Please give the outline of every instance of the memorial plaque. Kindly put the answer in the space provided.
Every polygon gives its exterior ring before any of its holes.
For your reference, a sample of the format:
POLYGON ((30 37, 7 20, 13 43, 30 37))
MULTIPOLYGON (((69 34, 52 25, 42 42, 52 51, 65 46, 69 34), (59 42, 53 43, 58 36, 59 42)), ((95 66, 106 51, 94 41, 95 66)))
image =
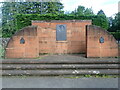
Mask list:
POLYGON ((66 25, 64 24, 62 25, 56 25, 56 40, 59 41, 65 41, 66 39, 66 25))
POLYGON ((20 44, 24 44, 25 42, 24 38, 21 38, 20 40, 20 44))
POLYGON ((99 39, 100 43, 104 43, 104 38, 102 37, 99 39))

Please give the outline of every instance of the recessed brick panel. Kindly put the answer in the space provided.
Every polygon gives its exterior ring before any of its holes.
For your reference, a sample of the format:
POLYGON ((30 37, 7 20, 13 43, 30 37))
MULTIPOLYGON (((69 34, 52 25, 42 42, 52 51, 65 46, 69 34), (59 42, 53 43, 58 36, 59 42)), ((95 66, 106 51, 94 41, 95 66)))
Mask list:
POLYGON ((73 21, 75 20, 64 20, 62 21, 52 21, 48 22, 44 21, 34 21, 33 20, 32 25, 34 25, 38 26, 38 30, 39 44, 39 53, 85 53, 86 51, 86 25, 91 25, 91 21, 88 21, 84 20, 86 21, 82 20, 84 21, 79 20, 73 21), (66 41, 56 41, 56 25, 66 25, 67 39, 66 41), (45 24, 47 25, 44 25, 45 24), (52 43, 49 43, 50 42, 52 43))

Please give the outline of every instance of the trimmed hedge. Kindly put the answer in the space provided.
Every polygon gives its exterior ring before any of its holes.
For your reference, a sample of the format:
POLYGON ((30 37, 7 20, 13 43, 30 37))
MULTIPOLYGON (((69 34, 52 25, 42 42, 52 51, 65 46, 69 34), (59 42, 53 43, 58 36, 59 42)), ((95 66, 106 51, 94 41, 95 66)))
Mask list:
POLYGON ((78 16, 64 15, 66 14, 60 15, 56 15, 46 14, 42 15, 38 14, 25 14, 27 15, 23 14, 20 14, 16 16, 17 22, 16 29, 18 30, 24 27, 31 25, 31 21, 34 20, 47 20, 45 21, 54 20, 92 20, 93 22, 93 25, 97 25, 96 24, 95 22, 97 22, 93 20, 97 20, 94 18, 99 18, 97 17, 103 18, 100 16, 78 16))

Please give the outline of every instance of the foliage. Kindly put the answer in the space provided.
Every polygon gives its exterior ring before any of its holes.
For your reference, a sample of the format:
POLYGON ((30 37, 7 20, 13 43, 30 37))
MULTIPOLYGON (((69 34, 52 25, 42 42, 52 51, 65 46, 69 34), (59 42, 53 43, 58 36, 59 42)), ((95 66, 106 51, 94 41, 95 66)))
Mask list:
POLYGON ((108 21, 106 17, 107 16, 101 15, 97 15, 97 19, 96 17, 93 22, 94 24, 103 28, 107 30, 108 28, 108 21))
POLYGON ((94 21, 95 25, 100 26, 105 29, 107 30, 108 29, 108 25, 109 23, 107 18, 103 10, 99 10, 101 11, 98 11, 97 16, 98 16, 94 21))
POLYGON ((115 16, 115 18, 109 17, 109 23, 110 21, 109 26, 109 27, 108 31, 111 32, 111 33, 116 39, 120 41, 120 13, 117 13, 115 16))
MULTIPOLYGON (((95 26, 96 25, 99 26, 107 30, 108 28, 108 19, 105 14, 103 10, 99 10, 101 11, 98 11, 97 15, 97 19, 96 17, 93 22, 95 26)), ((86 8, 83 6, 78 6, 78 8, 70 13, 68 13, 68 15, 81 16, 96 16, 93 12, 92 8, 86 8)))
POLYGON ((14 26, 15 24, 14 23, 15 21, 13 17, 14 16, 16 12, 13 12, 16 10, 15 3, 14 2, 10 3, 5 2, 2 7, 2 29, 3 35, 5 38, 8 34, 8 36, 13 34, 15 30, 14 26), (10 8, 13 7, 15 8, 10 8), (10 12, 12 13, 9 13, 10 12))
POLYGON ((115 18, 109 17, 109 22, 110 20, 109 27, 108 31, 113 32, 120 32, 120 13, 117 13, 115 16, 115 18))
POLYGON ((115 38, 116 40, 120 40, 120 31, 118 32, 110 32, 115 38))
POLYGON ((101 9, 102 10, 98 11, 97 15, 105 15, 104 11, 101 9))
POLYGON ((63 7, 62 3, 58 2, 3 2, 2 5, 2 23, 3 37, 9 37, 16 32, 17 28, 16 27, 16 23, 17 21, 15 17, 17 14, 60 14, 64 13, 63 9, 62 11, 63 7))
MULTIPOLYGON (((47 14, 42 15, 36 14, 26 14, 28 15, 22 14, 24 15, 20 14, 16 16, 17 20, 17 27, 16 25, 17 30, 18 30, 26 26, 32 25, 31 24, 31 20, 48 20, 46 21, 51 20, 92 20, 93 21, 93 25, 96 25, 96 21, 95 23, 97 17, 98 18, 97 16, 79 16, 69 15, 63 14, 59 15, 47 14)), ((99 18, 102 18, 100 15, 99 18)), ((100 22, 99 20, 98 22, 100 22)))
POLYGON ((97 15, 94 14, 92 8, 86 8, 83 6, 78 6, 78 8, 70 13, 64 14, 63 8, 63 4, 59 2, 27 2, 4 2, 2 8, 2 23, 3 37, 9 37, 11 36, 20 29, 27 26, 31 25, 31 20, 92 20, 93 25, 96 25, 101 27, 105 29, 109 28, 108 27, 108 22, 106 17, 103 11, 99 11, 97 15))
POLYGON ((86 15, 84 16, 95 15, 93 12, 92 8, 86 8, 83 6, 78 6, 78 8, 76 9, 70 13, 69 12, 70 15, 81 16, 86 15))

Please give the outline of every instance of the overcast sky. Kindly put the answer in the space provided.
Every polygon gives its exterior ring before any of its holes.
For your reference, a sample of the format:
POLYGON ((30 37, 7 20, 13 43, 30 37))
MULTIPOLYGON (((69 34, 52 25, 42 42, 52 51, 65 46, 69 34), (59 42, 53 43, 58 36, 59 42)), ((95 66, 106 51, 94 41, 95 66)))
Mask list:
POLYGON ((62 2, 64 6, 64 10, 67 11, 72 11, 76 9, 74 8, 76 8, 80 5, 85 6, 87 8, 91 8, 91 6, 95 14, 101 9, 103 10, 108 17, 112 16, 116 13, 118 12, 118 3, 120 0, 61 0, 61 2, 62 2))
MULTIPOLYGON (((118 12, 118 3, 120 0, 59 0, 63 3, 64 7, 64 11, 72 11, 76 9, 74 8, 76 8, 80 5, 85 6, 87 8, 91 8, 91 6, 95 14, 101 9, 103 10, 108 17, 112 16, 116 13, 118 12)), ((1 3, 3 0, 0 0, 1 3)))

